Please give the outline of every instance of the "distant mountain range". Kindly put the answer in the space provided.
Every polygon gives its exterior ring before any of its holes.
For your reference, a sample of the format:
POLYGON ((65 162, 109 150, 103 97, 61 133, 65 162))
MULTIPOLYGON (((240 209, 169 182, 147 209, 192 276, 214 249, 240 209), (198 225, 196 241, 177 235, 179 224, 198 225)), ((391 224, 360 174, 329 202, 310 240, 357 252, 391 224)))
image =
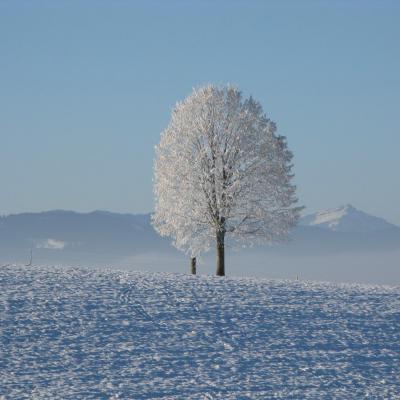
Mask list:
POLYGON ((19 260, 26 259, 32 247, 35 257, 44 261, 66 263, 82 262, 83 264, 102 263, 128 256, 157 251, 162 253, 174 251, 168 241, 157 234, 151 226, 149 214, 137 215, 112 213, 104 211, 97 211, 89 213, 79 213, 71 211, 56 210, 39 213, 27 213, 12 215, 0 218, 0 259, 19 260))
POLYGON ((343 232, 360 233, 380 231, 388 229, 400 228, 388 222, 381 218, 370 215, 362 211, 358 210, 350 204, 334 209, 326 210, 305 216, 300 221, 300 225, 305 226, 313 226, 322 228, 337 232, 343 232))
MULTIPOLYGON (((32 249, 34 262, 39 264, 102 265, 143 265, 149 268, 161 264, 166 271, 171 266, 179 270, 176 266, 188 259, 173 247, 169 238, 161 238, 151 226, 150 214, 134 215, 98 211, 87 213, 57 210, 40 213, 25 213, 0 217, 0 264, 16 262, 28 263, 32 249)), ((283 256, 299 263, 300 259, 307 260, 317 257, 321 260, 326 260, 330 257, 345 254, 373 254, 400 252, 400 228, 382 219, 363 212, 350 205, 346 205, 335 209, 322 211, 302 217, 298 226, 294 229, 288 242, 273 246, 258 246, 235 253, 228 249, 233 261, 246 260, 253 256, 255 265, 260 260, 279 260, 273 265, 278 265, 283 256)), ((391 257, 391 265, 397 264, 396 258, 391 257)))

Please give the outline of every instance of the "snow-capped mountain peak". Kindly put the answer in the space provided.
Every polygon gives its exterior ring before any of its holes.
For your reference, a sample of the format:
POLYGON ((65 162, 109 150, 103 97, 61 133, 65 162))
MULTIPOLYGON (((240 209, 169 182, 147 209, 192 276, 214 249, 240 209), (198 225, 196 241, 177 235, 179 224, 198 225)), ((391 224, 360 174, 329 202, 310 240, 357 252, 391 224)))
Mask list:
POLYGON ((333 231, 344 232, 368 232, 382 230, 396 227, 394 225, 389 223, 383 219, 368 214, 355 208, 355 207, 349 204, 337 208, 320 211, 304 217, 300 220, 300 225, 311 226, 316 226, 333 231))

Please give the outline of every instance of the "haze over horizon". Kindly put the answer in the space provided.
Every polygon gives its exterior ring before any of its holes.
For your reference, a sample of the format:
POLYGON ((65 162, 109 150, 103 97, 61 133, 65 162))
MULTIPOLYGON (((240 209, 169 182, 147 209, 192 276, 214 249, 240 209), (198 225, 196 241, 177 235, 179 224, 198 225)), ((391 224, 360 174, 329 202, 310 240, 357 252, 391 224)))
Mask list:
MULTIPOLYGON (((288 242, 267 246, 258 245, 245 249, 237 247, 232 243, 227 244, 226 258, 229 264, 229 276, 255 276, 282 279, 295 279, 298 275, 302 279, 343 282, 351 282, 395 285, 400 282, 400 272, 398 265, 400 254, 400 226, 395 226, 378 217, 371 216, 353 208, 344 208, 303 217, 296 228, 292 231, 288 242)), ((83 214, 65 211, 55 211, 43 214, 23 214, 0 218, 0 265, 17 264, 26 264, 29 260, 31 248, 35 265, 54 265, 107 266, 131 270, 182 272, 187 271, 189 255, 174 248, 170 238, 163 238, 153 229, 148 215, 125 215, 103 212, 83 214)), ((215 254, 212 250, 199 256, 199 274, 212 274, 215 270, 215 254)))
POLYGON ((306 206, 305 214, 350 203, 361 210, 400 226, 400 187, 397 183, 400 166, 397 112, 400 101, 400 53, 398 42, 400 35, 400 3, 392 1, 339 2, 265 3, 260 1, 210 2, 155 1, 145 2, 64 2, 0 2, 0 76, 1 96, 0 142, 2 146, 0 176, 2 187, 1 214, 63 209, 83 212, 102 210, 125 213, 147 213, 153 210, 152 182, 154 147, 159 141, 161 131, 166 128, 174 104, 189 94, 192 88, 208 82, 237 84, 247 96, 252 94, 262 105, 268 116, 278 124, 278 132, 287 136, 289 148, 293 151, 299 203, 306 206))

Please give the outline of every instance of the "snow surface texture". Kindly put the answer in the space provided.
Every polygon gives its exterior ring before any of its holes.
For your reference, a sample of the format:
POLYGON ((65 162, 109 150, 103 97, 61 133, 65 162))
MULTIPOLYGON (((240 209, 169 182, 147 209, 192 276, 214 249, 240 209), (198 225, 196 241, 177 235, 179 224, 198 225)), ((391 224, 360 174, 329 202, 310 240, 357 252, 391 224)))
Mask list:
POLYGON ((331 284, 182 275, 111 271, 94 269, 8 266, 0 268, 0 399, 326 399, 400 399, 400 287, 331 284))

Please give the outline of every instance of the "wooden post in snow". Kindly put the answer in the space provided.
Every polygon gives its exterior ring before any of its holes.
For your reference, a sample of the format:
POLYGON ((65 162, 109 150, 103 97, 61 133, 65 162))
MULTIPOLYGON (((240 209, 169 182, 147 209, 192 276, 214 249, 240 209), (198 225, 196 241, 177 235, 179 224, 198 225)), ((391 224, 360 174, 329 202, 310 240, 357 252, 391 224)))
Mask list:
POLYGON ((191 273, 195 275, 196 275, 196 257, 191 257, 191 262, 190 260, 191 268, 191 273))

